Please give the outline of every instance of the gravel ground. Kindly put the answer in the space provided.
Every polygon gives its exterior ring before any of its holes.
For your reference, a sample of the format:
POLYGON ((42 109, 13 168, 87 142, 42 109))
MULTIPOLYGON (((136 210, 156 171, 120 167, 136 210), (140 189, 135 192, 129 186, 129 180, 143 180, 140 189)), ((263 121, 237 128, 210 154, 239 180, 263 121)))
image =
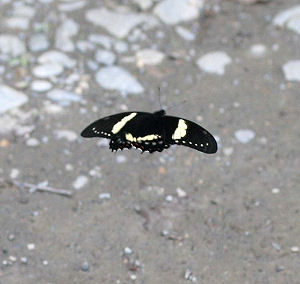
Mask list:
POLYGON ((0 283, 146 283, 300 283, 299 169, 300 165, 299 89, 300 85, 300 0, 251 1, 153 0, 112 1, 66 0, 0 0, 0 266, 0 283), (127 110, 154 111, 160 109, 157 87, 161 87, 161 101, 164 106, 173 106, 167 113, 199 122, 218 139, 219 149, 215 155, 207 155, 185 147, 172 147, 160 153, 141 155, 136 149, 112 154, 105 139, 82 139, 79 134, 84 127, 100 117, 127 110))

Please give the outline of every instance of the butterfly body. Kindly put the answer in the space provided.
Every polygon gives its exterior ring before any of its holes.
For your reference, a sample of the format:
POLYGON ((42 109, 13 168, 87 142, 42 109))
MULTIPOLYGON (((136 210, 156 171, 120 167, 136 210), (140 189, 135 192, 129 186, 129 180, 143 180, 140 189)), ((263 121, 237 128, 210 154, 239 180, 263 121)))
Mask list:
POLYGON ((193 122, 178 117, 166 116, 164 109, 153 113, 141 112, 125 112, 106 117, 96 121, 91 124, 82 131, 81 136, 89 138, 92 137, 101 137, 110 139, 110 149, 114 151, 125 148, 129 149, 133 147, 140 149, 142 152, 147 151, 151 153, 156 151, 160 152, 174 144, 187 146, 205 153, 215 153, 217 150, 217 144, 213 136, 205 129, 193 122))

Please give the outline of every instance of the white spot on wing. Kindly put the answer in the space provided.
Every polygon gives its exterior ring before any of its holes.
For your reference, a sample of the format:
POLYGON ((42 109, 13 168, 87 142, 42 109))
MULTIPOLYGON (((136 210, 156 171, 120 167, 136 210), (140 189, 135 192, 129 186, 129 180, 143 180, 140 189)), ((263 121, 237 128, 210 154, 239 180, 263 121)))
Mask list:
POLYGON ((154 140, 160 138, 160 136, 155 134, 147 135, 143 137, 133 137, 131 133, 126 133, 125 136, 126 139, 131 142, 136 142, 149 141, 154 140))
POLYGON ((114 134, 118 133, 126 124, 129 121, 137 115, 137 113, 135 112, 131 113, 130 115, 126 116, 120 121, 114 125, 111 132, 114 134))
POLYGON ((179 119, 177 128, 176 129, 172 136, 172 140, 173 139, 175 140, 180 139, 186 135, 187 124, 186 123, 183 119, 179 119))

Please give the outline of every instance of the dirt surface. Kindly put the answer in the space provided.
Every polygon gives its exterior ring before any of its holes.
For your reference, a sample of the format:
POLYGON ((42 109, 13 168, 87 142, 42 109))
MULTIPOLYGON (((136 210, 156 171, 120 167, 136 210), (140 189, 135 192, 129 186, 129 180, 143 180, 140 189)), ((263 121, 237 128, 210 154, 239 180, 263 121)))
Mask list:
POLYGON ((299 91, 300 81, 287 79, 282 67, 287 61, 300 59, 300 35, 286 27, 276 27, 272 22, 278 13, 299 4, 298 0, 276 1, 247 5, 234 1, 207 1, 197 16, 177 24, 166 24, 153 12, 158 1, 150 1, 151 6, 144 11, 130 1, 83 1, 85 7, 65 12, 58 6, 71 1, 0 1, 0 13, 2 22, 11 17, 23 17, 12 12, 23 2, 35 11, 26 29, 1 26, 0 34, 16 35, 26 44, 25 63, 20 59, 23 55, 2 57, 0 62, 3 72, 0 82, 26 95, 28 101, 17 109, 5 111, 0 118, 3 127, 13 121, 12 128, 0 134, 0 166, 1 170, 0 205, 0 284, 23 283, 173 283, 300 283, 300 242, 299 207, 300 131, 299 124, 300 102, 299 91), (136 149, 112 154, 104 140, 84 139, 79 136, 82 129, 98 118, 126 110, 155 111, 160 109, 157 86, 161 86, 161 104, 170 106, 183 100, 187 101, 170 109, 168 113, 198 122, 218 138, 219 150, 215 155, 209 155, 184 147, 172 147, 160 153, 142 155, 136 149), (94 43, 94 48, 83 53, 76 45, 80 40, 90 42, 88 36, 95 33, 117 38, 106 29, 89 22, 86 17, 87 10, 104 7, 119 12, 122 5, 122 11, 152 16, 157 22, 153 28, 135 27, 119 41, 128 45, 127 51, 121 52, 108 47, 117 57, 115 65, 124 67, 145 89, 137 95, 101 86, 94 75, 106 65, 95 65, 95 52, 103 47, 94 43), (52 100, 48 94, 32 90, 31 82, 39 75, 33 71, 41 54, 56 49, 76 60, 76 67, 66 68, 60 75, 43 78, 57 88, 74 93, 81 99, 70 103, 52 100), (211 51, 220 51, 232 58, 222 74, 213 74, 200 68, 197 60, 211 51), (71 37, 75 47, 67 50, 55 43, 59 29, 67 18, 76 22, 79 30, 71 37), (135 56, 136 52, 146 48, 158 50, 165 56, 162 62, 140 66, 135 56), (47 26, 45 32, 49 46, 37 51, 30 49, 30 39, 40 23, 47 26), (32 190, 17 183, 38 184, 46 180, 51 188, 72 190, 72 197, 32 190), (181 37, 175 30, 175 26, 183 26, 196 37, 190 41, 181 37), (251 45, 262 44, 266 50, 251 51, 251 45), (130 38, 136 29, 146 36, 135 39, 130 38), (68 83, 70 74, 79 74, 79 79, 68 83))

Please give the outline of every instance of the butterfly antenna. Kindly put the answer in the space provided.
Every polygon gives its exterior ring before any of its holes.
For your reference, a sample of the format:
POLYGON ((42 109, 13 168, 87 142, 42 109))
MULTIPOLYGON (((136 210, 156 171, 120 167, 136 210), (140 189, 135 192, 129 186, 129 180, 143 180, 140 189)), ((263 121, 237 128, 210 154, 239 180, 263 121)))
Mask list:
POLYGON ((158 96, 159 100, 160 108, 163 109, 161 102, 161 88, 162 87, 158 86, 158 96))

